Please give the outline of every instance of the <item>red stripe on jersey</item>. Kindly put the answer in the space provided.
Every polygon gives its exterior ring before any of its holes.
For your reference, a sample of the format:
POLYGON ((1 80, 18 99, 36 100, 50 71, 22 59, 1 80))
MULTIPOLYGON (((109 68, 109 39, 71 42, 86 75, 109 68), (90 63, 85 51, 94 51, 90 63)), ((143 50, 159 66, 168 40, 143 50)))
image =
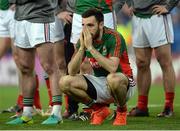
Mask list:
POLYGON ((128 55, 127 51, 124 51, 120 58, 120 61, 119 62, 121 66, 122 72, 123 73, 127 75, 128 77, 132 77, 133 75, 132 70, 130 66, 128 55))
POLYGON ((114 52, 114 56, 116 57, 120 57, 120 53, 121 43, 121 39, 118 33, 113 31, 110 29, 111 30, 107 29, 109 30, 105 30, 106 33, 114 35, 116 40, 116 44, 114 52))
POLYGON ((132 70, 130 66, 128 55, 127 51, 125 49, 124 52, 120 55, 121 42, 121 38, 120 35, 116 32, 112 31, 111 29, 107 29, 106 31, 105 29, 105 33, 111 34, 115 36, 116 42, 116 44, 114 54, 115 57, 119 57, 120 58, 119 63, 121 67, 122 71, 122 73, 126 74, 128 77, 132 77, 133 75, 132 70))

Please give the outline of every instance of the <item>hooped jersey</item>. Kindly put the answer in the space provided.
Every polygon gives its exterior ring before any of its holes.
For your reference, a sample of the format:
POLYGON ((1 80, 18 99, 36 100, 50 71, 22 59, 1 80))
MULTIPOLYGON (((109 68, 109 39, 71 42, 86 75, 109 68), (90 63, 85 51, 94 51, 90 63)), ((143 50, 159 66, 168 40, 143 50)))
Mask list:
MULTIPOLYGON (((114 30, 110 29, 106 27, 104 27, 104 32, 101 40, 99 41, 94 41, 93 44, 94 48, 98 51, 105 57, 107 58, 112 57, 118 57, 119 59, 119 64, 118 68, 116 72, 120 72, 123 73, 129 77, 131 77, 133 76, 131 67, 130 66, 127 50, 126 44, 124 39, 123 36, 114 30)), ((83 57, 87 57, 93 69, 94 73, 94 75, 98 77, 102 76, 106 76, 110 73, 102 67, 96 60, 88 50, 85 51, 85 56, 83 57)), ((77 47, 78 48, 80 47, 80 43, 78 40, 77 47)))

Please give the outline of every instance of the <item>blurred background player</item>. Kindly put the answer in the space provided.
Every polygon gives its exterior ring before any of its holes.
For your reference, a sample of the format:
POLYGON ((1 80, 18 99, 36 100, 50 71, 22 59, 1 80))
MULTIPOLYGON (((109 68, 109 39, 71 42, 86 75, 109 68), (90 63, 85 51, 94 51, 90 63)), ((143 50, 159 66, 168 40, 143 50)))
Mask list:
MULTIPOLYGON (((14 36, 14 17, 15 5, 13 2, 15 1, 10 1, 10 2, 7 0, 0 0, 0 19, 0 59, 12 46, 12 51, 13 55, 16 65, 17 65, 18 58, 16 50, 13 42, 14 36)), ((19 93, 16 105, 11 107, 6 110, 3 110, 3 112, 14 112, 17 114, 14 116, 18 116, 21 111, 22 111, 23 103, 22 101, 23 99, 21 85, 21 77, 20 72, 18 72, 19 80, 19 93)), ((36 112, 41 114, 42 108, 40 101, 39 90, 39 83, 37 75, 36 78, 36 85, 35 94, 34 99, 35 97, 34 106, 36 108, 36 112)))
POLYGON ((133 108, 129 113, 129 116, 149 116, 148 107, 148 96, 151 83, 151 73, 150 68, 151 58, 153 50, 162 70, 163 76, 163 83, 165 94, 165 102, 163 111, 156 116, 163 117, 168 117, 172 116, 173 112, 173 104, 175 92, 174 93, 175 83, 175 76, 174 69, 172 64, 171 47, 171 43, 173 43, 173 30, 171 17, 169 13, 172 9, 178 2, 180 0, 150 0, 146 1, 140 0, 128 0, 129 9, 128 14, 133 15, 132 22, 132 26, 133 32, 132 41, 135 53, 136 58, 137 70, 137 78, 138 94, 138 98, 137 107, 133 108))
POLYGON ((32 109, 33 101, 33 97, 35 85, 34 72, 33 74, 34 68, 35 53, 36 51, 40 59, 40 62, 43 68, 47 73, 50 79, 50 83, 51 87, 53 107, 51 116, 41 124, 57 124, 62 121, 61 113, 61 109, 62 99, 60 90, 58 86, 58 82, 60 74, 59 73, 58 65, 55 61, 56 56, 53 43, 56 41, 60 40, 55 32, 56 25, 55 24, 55 18, 54 11, 57 6, 57 1, 40 0, 35 2, 26 0, 24 1, 16 0, 15 23, 15 42, 17 47, 17 51, 19 60, 19 67, 22 74, 23 99, 23 111, 22 116, 18 118, 6 123, 9 124, 24 124, 22 123, 33 124, 32 114, 33 108, 32 109), (31 63, 28 62, 31 61, 31 63))

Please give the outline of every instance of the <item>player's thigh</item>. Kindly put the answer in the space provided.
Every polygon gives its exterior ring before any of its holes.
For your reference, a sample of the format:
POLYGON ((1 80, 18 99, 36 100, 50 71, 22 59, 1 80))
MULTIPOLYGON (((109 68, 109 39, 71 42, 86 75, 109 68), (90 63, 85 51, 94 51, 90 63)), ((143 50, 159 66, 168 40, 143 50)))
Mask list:
POLYGON ((20 69, 21 70, 25 70, 27 69, 32 71, 34 67, 35 61, 35 50, 34 48, 26 49, 21 48, 17 47, 16 48, 16 49, 18 57, 18 61, 20 69))
POLYGON ((146 47, 148 48, 134 48, 136 59, 136 63, 138 64, 145 63, 143 64, 148 64, 149 66, 150 62, 152 53, 152 48, 146 47))
POLYGON ((47 43, 42 43, 36 47, 36 50, 38 54, 40 61, 40 62, 43 67, 44 68, 48 67, 49 69, 50 67, 53 68, 53 66, 55 63, 53 51, 53 46, 55 46, 51 43, 45 42, 47 43))
POLYGON ((87 87, 87 83, 85 79, 82 75, 77 75, 73 76, 68 75, 61 77, 61 78, 59 82, 61 89, 62 87, 64 91, 68 91, 72 89, 69 88, 75 88, 79 89, 84 90, 86 91, 88 86, 87 87))
POLYGON ((56 59, 60 58, 58 59, 64 59, 65 55, 64 57, 65 50, 64 52, 64 40, 60 40, 60 41, 55 42, 54 47, 54 54, 56 59))
POLYGON ((157 60, 161 63, 159 64, 163 64, 168 63, 168 64, 172 62, 171 49, 171 44, 165 44, 167 45, 160 46, 154 49, 155 51, 156 56, 157 60))
POLYGON ((11 39, 7 37, 6 38, 0 37, 0 57, 2 57, 11 46, 11 39))

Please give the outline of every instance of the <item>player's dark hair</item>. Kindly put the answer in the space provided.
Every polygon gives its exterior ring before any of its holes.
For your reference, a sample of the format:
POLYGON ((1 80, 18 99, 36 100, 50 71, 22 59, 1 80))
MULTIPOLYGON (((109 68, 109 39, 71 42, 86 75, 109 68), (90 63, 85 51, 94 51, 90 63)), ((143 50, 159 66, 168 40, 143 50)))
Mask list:
POLYGON ((87 10, 82 14, 82 18, 87 18, 93 16, 94 16, 99 23, 103 21, 104 21, 104 17, 102 13, 99 9, 93 8, 87 10))

